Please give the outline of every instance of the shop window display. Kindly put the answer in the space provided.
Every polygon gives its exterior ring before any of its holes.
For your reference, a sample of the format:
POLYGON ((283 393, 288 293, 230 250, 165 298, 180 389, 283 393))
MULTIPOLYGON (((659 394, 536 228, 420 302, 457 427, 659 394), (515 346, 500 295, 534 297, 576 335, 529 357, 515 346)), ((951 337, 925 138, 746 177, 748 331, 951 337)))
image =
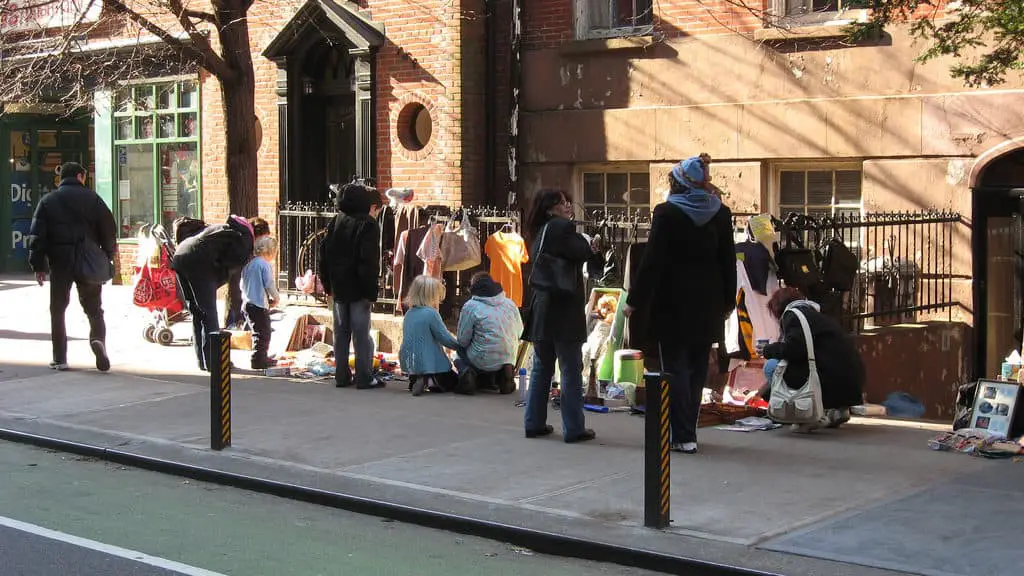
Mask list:
POLYGON ((198 86, 193 80, 126 86, 117 92, 114 108, 116 209, 120 239, 135 239, 141 230, 160 223, 168 228, 176 217, 183 216, 201 218, 201 200, 199 147, 198 86))

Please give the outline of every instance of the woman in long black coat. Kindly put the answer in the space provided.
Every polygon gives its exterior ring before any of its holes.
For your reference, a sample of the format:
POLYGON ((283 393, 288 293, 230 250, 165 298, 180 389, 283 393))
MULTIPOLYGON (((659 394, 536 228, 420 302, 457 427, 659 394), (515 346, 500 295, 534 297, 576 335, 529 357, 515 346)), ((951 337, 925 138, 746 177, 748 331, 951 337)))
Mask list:
POLYGON ((534 344, 534 358, 530 388, 524 420, 526 438, 534 438, 551 434, 554 428, 546 423, 547 406, 556 358, 561 370, 561 407, 564 441, 570 443, 595 439, 594 431, 586 428, 583 408, 582 371, 582 345, 586 338, 586 301, 582 270, 583 264, 594 256, 590 244, 576 229, 570 218, 572 214, 572 202, 568 192, 548 189, 537 193, 526 228, 532 243, 529 259, 536 264, 538 256, 542 253, 572 263, 577 289, 571 294, 555 293, 534 287, 523 339, 534 344))

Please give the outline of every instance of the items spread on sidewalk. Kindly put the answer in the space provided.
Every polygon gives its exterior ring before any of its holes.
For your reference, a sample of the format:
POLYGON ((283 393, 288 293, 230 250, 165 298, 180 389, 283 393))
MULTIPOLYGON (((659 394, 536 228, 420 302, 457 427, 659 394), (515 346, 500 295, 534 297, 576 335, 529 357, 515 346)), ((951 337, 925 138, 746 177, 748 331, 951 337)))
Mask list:
POLYGON ((983 379, 963 385, 959 389, 951 432, 944 433, 931 439, 928 444, 933 450, 958 452, 989 458, 1008 458, 1024 454, 1024 410, 1018 410, 1017 402, 1021 394, 1021 381, 1024 377, 1021 354, 1015 350, 1002 362, 999 379, 983 379))

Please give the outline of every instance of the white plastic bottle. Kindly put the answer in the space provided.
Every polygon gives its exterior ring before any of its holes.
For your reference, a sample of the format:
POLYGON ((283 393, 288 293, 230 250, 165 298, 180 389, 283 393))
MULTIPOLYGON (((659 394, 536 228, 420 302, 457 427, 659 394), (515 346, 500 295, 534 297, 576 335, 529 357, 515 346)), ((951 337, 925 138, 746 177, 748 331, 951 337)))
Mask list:
POLYGON ((526 401, 528 388, 527 368, 519 368, 517 388, 518 392, 518 400, 517 404, 524 405, 526 401))

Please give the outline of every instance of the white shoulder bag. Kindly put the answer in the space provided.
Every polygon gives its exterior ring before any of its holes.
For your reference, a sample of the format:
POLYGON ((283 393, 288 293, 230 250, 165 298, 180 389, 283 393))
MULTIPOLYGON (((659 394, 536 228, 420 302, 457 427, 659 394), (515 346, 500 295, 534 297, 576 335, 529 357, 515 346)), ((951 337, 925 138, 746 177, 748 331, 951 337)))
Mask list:
POLYGON ((768 415, 774 421, 786 424, 815 424, 821 422, 825 416, 819 375, 817 369, 812 335, 806 316, 795 307, 787 311, 796 315, 801 325, 806 342, 809 370, 807 382, 798 389, 791 388, 785 383, 784 376, 788 363, 785 359, 779 362, 772 376, 768 415))

